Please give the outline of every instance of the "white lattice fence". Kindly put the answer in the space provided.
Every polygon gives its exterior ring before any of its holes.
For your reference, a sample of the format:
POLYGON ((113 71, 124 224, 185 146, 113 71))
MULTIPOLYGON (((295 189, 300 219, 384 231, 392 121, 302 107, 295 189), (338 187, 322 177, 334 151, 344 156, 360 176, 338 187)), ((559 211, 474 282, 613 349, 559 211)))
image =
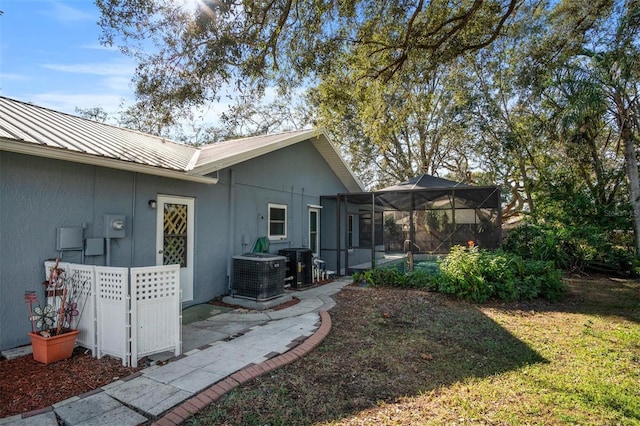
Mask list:
MULTIPOLYGON (((181 352, 181 322, 180 265, 157 266, 138 268, 123 268, 73 264, 62 262, 58 266, 66 271, 67 276, 77 281, 79 293, 76 297, 79 315, 73 319, 72 327, 81 330, 76 343, 91 350, 94 357, 100 358, 105 355, 121 358, 124 366, 137 366, 137 360, 144 356, 171 350, 177 357, 181 352)), ((46 303, 52 304, 57 311, 60 297, 47 297, 46 303)), ((48 279, 49 273, 55 262, 47 261, 45 265, 45 278, 48 279)))
MULTIPOLYGON (((72 264, 66 262, 62 262, 57 265, 64 270, 68 280, 73 280, 71 291, 78 293, 71 297, 77 304, 76 308, 78 315, 71 317, 71 327, 80 331, 76 340, 78 344, 92 351, 92 355, 96 356, 95 331, 95 301, 92 296, 95 292, 95 282, 94 267, 90 265, 72 264)), ((47 299, 47 304, 51 304, 56 312, 61 308, 61 298, 58 296, 50 295, 47 299)), ((47 280, 51 269, 56 265, 52 260, 45 262, 45 274, 47 280)))
POLYGON ((133 367, 137 366, 137 360, 144 356, 171 350, 178 356, 181 352, 181 328, 180 265, 168 265, 153 267, 131 268, 131 360, 133 367))
POLYGON ((96 318, 97 328, 97 357, 100 358, 104 355, 110 355, 121 358, 124 366, 130 365, 130 358, 129 342, 130 334, 129 313, 128 268, 102 267, 95 267, 96 281, 96 296, 97 314, 96 318))
POLYGON ((79 315, 73 318, 72 323, 72 328, 77 328, 80 332, 77 338, 77 343, 82 346, 91 350, 94 357, 96 354, 96 347, 95 343, 96 339, 95 328, 95 301, 91 294, 95 294, 95 277, 93 267, 88 265, 78 265, 72 264, 70 268, 70 272, 73 278, 78 284, 76 290, 78 294, 75 298, 79 315))

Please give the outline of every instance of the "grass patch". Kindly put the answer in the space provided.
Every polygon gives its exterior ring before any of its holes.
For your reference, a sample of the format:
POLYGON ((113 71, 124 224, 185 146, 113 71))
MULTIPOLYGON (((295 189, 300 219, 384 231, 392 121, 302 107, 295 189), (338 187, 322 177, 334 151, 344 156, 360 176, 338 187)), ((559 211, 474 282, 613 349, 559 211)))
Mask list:
POLYGON ((562 302, 535 300, 530 302, 494 303, 478 306, 429 292, 383 288, 349 288, 336 295, 337 305, 330 312, 334 324, 331 333, 317 349, 304 358, 236 389, 187 423, 193 425, 225 424, 230 425, 292 425, 322 424, 333 425, 378 424, 558 424, 633 425, 640 423, 640 281, 615 281, 604 278, 596 280, 568 280, 569 294, 562 302))

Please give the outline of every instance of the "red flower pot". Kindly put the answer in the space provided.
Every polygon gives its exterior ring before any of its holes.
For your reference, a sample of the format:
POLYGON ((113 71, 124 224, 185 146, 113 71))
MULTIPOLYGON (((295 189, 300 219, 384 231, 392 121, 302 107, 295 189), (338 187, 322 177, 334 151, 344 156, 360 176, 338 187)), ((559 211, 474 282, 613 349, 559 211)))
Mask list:
POLYGON ((58 335, 50 337, 44 337, 39 334, 31 332, 28 333, 31 339, 34 360, 46 364, 65 359, 70 358, 73 352, 79 330, 71 330, 71 331, 58 335))

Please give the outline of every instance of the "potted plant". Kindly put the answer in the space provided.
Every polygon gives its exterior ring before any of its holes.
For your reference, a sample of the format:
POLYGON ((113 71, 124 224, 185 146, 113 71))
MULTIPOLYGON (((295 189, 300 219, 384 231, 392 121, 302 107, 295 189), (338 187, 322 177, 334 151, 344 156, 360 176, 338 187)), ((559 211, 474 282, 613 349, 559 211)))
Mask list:
POLYGON ((34 359, 45 364, 50 363, 71 357, 79 331, 73 327, 78 323, 83 309, 78 309, 79 300, 86 292, 89 281, 81 280, 78 274, 67 275, 66 271, 59 267, 59 259, 50 270, 48 280, 44 281, 46 299, 48 304, 33 306, 37 299, 35 292, 26 292, 25 301, 29 304, 30 320, 32 324, 32 330, 29 334, 32 345, 34 359))

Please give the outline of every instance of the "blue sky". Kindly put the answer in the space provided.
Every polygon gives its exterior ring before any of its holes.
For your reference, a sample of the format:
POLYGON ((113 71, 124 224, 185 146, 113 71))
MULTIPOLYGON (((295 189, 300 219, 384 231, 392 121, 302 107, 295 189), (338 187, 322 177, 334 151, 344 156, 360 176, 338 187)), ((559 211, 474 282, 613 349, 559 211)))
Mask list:
MULTIPOLYGON (((134 104, 134 92, 131 81, 136 65, 133 59, 124 55, 115 47, 108 48, 99 44, 101 31, 97 23, 101 14, 93 0, 0 0, 0 9, 4 12, 0 17, 0 95, 71 114, 76 115, 75 107, 85 109, 99 106, 111 115, 108 121, 112 124, 117 124, 116 116, 121 104, 128 106, 134 104)), ((194 120, 183 124, 183 131, 190 135, 195 125, 218 124, 218 118, 234 101, 224 96, 220 102, 194 109, 194 120)), ((273 100, 276 90, 268 87, 266 101, 273 100)), ((176 0, 190 8, 196 0, 176 0)))
POLYGON ((130 82, 135 69, 134 61, 120 53, 116 48, 107 48, 99 44, 100 29, 97 23, 100 13, 92 0, 0 0, 0 8, 4 13, 0 18, 0 95, 73 114, 76 108, 102 107, 106 112, 116 112, 122 100, 130 104, 134 98, 130 82))

